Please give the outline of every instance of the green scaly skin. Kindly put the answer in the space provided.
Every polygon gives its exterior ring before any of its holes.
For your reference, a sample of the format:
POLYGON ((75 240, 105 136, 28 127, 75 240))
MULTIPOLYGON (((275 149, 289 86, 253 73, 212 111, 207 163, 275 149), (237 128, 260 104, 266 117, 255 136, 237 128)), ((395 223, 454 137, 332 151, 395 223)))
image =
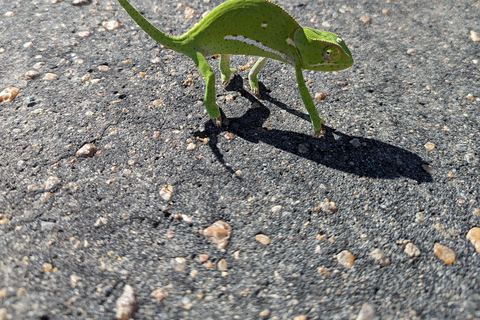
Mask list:
POLYGON ((268 58, 278 60, 291 65, 295 68, 296 76, 301 97, 309 114, 317 136, 322 135, 322 125, 325 121, 319 116, 304 80, 302 69, 318 71, 336 71, 345 69, 353 65, 353 60, 350 52, 342 39, 335 34, 306 27, 302 27, 285 11, 279 6, 267 0, 230 0, 218 6, 203 18, 199 23, 186 33, 178 37, 167 35, 156 28, 147 20, 126 0, 118 0, 127 12, 144 31, 156 41, 166 47, 181 53, 191 58, 197 66, 205 81, 206 87, 204 102, 208 113, 217 125, 221 126, 221 117, 219 108, 216 102, 215 85, 215 76, 205 57, 215 54, 220 54, 220 69, 222 76, 222 85, 228 85, 231 75, 237 71, 230 67, 229 55, 234 54, 257 56, 261 57, 250 71, 249 78, 250 85, 254 94, 259 97, 258 74, 265 64, 268 58))

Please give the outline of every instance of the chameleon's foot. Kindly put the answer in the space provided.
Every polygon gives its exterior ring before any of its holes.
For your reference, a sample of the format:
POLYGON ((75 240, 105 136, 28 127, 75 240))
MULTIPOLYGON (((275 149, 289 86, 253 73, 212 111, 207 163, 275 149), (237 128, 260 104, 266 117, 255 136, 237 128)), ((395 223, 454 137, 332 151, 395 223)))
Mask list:
POLYGON ((323 124, 326 122, 322 121, 321 124, 321 125, 320 129, 316 130, 315 131, 315 135, 313 135, 317 138, 318 138, 326 134, 326 130, 323 128, 323 124))
POLYGON ((261 97, 260 93, 258 88, 252 88, 252 92, 254 96, 258 99, 262 98, 261 97))
POLYGON ((230 73, 228 75, 222 74, 222 79, 227 79, 222 81, 222 86, 225 87, 229 84, 232 77, 232 74, 236 74, 237 72, 237 70, 233 68, 230 68, 230 73))
POLYGON ((221 127, 222 125, 222 117, 220 116, 217 118, 213 119, 213 122, 216 127, 221 127))

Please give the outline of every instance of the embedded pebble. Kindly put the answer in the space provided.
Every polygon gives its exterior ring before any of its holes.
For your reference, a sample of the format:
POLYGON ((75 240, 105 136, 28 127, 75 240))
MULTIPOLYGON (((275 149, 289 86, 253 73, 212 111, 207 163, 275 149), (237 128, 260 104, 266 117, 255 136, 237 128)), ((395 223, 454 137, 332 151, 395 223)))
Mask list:
POLYGON ((226 222, 220 221, 215 222, 215 223, 208 227, 203 231, 203 235, 208 238, 214 243, 216 244, 219 249, 224 249, 227 247, 232 230, 232 229, 226 222))
POLYGON ((44 185, 44 189, 46 190, 50 190, 56 187, 61 182, 59 178, 54 176, 50 176, 45 182, 44 185))
POLYGON ((476 216, 480 216, 480 208, 475 208, 473 211, 473 215, 476 216))
POLYGON ((121 25, 119 21, 115 20, 110 20, 102 23, 102 26, 106 28, 106 29, 111 31, 117 29, 121 27, 121 25))
POLYGON ((360 21, 366 24, 370 22, 371 22, 371 18, 370 17, 362 16, 361 18, 360 16, 360 21))
POLYGON ((0 102, 7 103, 8 103, 14 100, 14 98, 18 95, 20 90, 18 88, 14 87, 8 87, 1 92, 0 93, 0 102))
POLYGON ((300 154, 304 154, 308 152, 309 151, 308 147, 303 144, 299 144, 298 147, 298 151, 300 154))
POLYGON ((57 74, 51 73, 46 73, 44 77, 43 76, 43 80, 48 80, 46 81, 55 80, 53 79, 57 78, 57 74))
POLYGON ((282 206, 280 205, 276 205, 272 207, 271 210, 272 213, 275 213, 281 210, 282 208, 282 206))
POLYGON ((427 142, 424 146, 425 147, 427 151, 433 151, 431 150, 435 149, 435 144, 431 142, 427 142))
POLYGON ((76 155, 78 157, 93 157, 96 151, 97 150, 95 145, 92 143, 86 143, 86 144, 81 147, 81 148, 77 150, 76 155))
POLYGON ((477 101, 476 100, 476 97, 472 94, 470 93, 466 95, 466 98, 472 101, 473 102, 477 101))
POLYGON ((478 227, 473 227, 473 228, 469 230, 466 236, 467 239, 470 240, 473 245, 478 253, 480 253, 480 228, 478 227))
POLYGON ((380 263, 380 265, 385 266, 390 265, 391 262, 390 261, 383 251, 377 248, 378 249, 374 249, 370 254, 372 258, 380 263))
POLYGON ((109 70, 109 66, 105 65, 100 65, 97 67, 99 71, 105 72, 109 70))
POLYGON ((199 254, 199 257, 198 258, 200 263, 204 263, 205 262, 209 259, 209 255, 205 254, 199 254))
POLYGON ((261 312, 259 314, 260 317, 265 318, 269 316, 270 315, 270 311, 267 309, 266 309, 261 312))
POLYGON ((326 94, 322 93, 315 93, 315 97, 313 97, 317 100, 324 100, 326 98, 326 94))
POLYGON ((196 145, 192 142, 193 143, 189 143, 186 148, 187 151, 192 151, 196 149, 196 145))
POLYGON ((478 42, 480 41, 480 35, 476 32, 473 30, 471 30, 470 33, 470 38, 473 40, 471 41, 478 42))
POLYGON ((230 132, 226 132, 224 135, 224 138, 228 140, 234 140, 235 136, 231 133, 230 132))
POLYGON ((269 237, 266 235, 262 234, 258 234, 255 236, 255 240, 256 240, 262 244, 265 245, 269 245, 271 241, 269 237))
POLYGON ((322 211, 327 214, 332 214, 337 212, 338 211, 338 207, 336 206, 335 202, 330 201, 329 199, 325 199, 325 201, 321 203, 320 204, 319 206, 322 211))
POLYGON ((308 319, 306 315, 299 315, 301 316, 297 316, 292 319, 294 320, 306 320, 308 319))
POLYGON ((129 285, 125 285, 123 294, 119 298, 116 302, 117 311, 116 318, 120 320, 128 320, 132 318, 134 313, 138 308, 138 304, 137 303, 135 294, 132 287, 129 285))
POLYGON ((336 258, 338 263, 342 265, 342 266, 346 268, 350 268, 353 266, 355 258, 353 254, 347 250, 344 250, 337 254, 336 258))
POLYGON ((348 142, 351 144, 356 148, 360 147, 361 145, 361 143, 359 139, 357 138, 355 138, 350 141, 348 142))
POLYGON ((221 271, 223 271, 227 270, 228 266, 228 264, 225 259, 220 259, 222 260, 219 260, 217 264, 217 268, 221 271))
POLYGON ((44 263, 42 266, 42 268, 44 272, 48 272, 52 270, 53 268, 52 264, 48 263, 44 263))
POLYGON ((6 309, 4 308, 0 308, 0 320, 4 320, 8 318, 6 317, 9 316, 6 309))
POLYGON ((30 80, 35 78, 39 76, 40 75, 38 71, 32 70, 30 70, 26 72, 25 75, 24 75, 27 80, 30 80))
POLYGON ((434 253, 439 259, 443 260, 446 265, 450 264, 454 262, 456 258, 455 253, 453 250, 445 246, 435 242, 434 247, 434 253))
POLYGON ((159 192, 159 194, 162 199, 166 201, 170 201, 172 199, 173 195, 173 186, 169 185, 166 185, 162 187, 162 188, 159 192))
POLYGON ((158 301, 160 302, 166 298, 167 296, 166 292, 162 289, 160 288, 155 290, 149 295, 158 301))
POLYGON ((87 38, 90 34, 90 32, 88 31, 81 31, 77 32, 77 35, 83 38, 87 38))
POLYGON ((177 257, 173 259, 172 259, 170 263, 173 269, 178 272, 182 272, 185 270, 186 266, 186 259, 182 257, 177 257))
POLYGON ((420 255, 420 251, 417 246, 416 246, 412 243, 407 243, 404 251, 407 255, 413 258, 413 257, 417 257, 420 255))
POLYGON ((364 303, 358 315, 357 316, 356 320, 373 320, 374 318, 374 310, 370 304, 366 303, 364 303))
POLYGON ((78 5, 78 6, 82 5, 86 5, 90 3, 90 0, 73 0, 72 3, 74 5, 78 5))

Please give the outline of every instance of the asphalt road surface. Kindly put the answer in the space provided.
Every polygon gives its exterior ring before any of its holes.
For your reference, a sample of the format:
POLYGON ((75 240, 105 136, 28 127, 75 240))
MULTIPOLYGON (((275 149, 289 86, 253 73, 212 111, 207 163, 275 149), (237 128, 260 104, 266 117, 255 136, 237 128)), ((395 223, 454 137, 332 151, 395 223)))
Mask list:
MULTIPOLYGON (((216 129, 203 107, 204 83, 191 59, 157 45, 136 25, 116 1, 33 0, 0 1, 0 91, 13 86, 20 92, 11 103, 0 103, 0 319, 116 319, 117 301, 128 286, 134 291, 136 303, 130 303, 136 319, 480 319, 480 257, 474 246, 480 234, 480 169, 480 2, 475 0, 276 1, 303 25, 341 34, 356 60, 352 69, 329 73, 304 71, 311 96, 326 94, 324 100, 314 100, 319 113, 327 121, 327 134, 317 140, 297 89, 293 67, 270 60, 260 75, 262 99, 257 99, 249 92, 247 76, 254 57, 235 56, 230 60, 239 71, 226 89, 217 78, 217 100, 229 123, 216 129), (220 220, 232 228, 227 246, 222 250, 203 231, 220 220), (89 157, 76 154, 88 143, 96 145, 89 157)), ((188 30, 221 1, 134 0, 133 4, 160 29, 175 36, 188 30)), ((219 77, 216 56, 208 59, 219 77)))

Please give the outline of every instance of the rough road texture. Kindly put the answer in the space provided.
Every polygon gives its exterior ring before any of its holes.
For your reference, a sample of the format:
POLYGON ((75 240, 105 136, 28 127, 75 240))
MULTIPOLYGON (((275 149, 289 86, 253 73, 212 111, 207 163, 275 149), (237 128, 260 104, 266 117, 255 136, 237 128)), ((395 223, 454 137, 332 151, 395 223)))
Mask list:
MULTIPOLYGON (((293 67, 271 61, 260 75, 262 99, 258 101, 246 90, 248 69, 239 73, 225 90, 217 80, 218 101, 230 122, 221 129, 215 129, 201 104, 205 86, 192 62, 184 56, 162 48, 146 36, 115 1, 98 1, 76 6, 70 1, 0 1, 0 91, 12 85, 21 91, 13 102, 0 105, 0 319, 114 319, 117 301, 127 284, 133 288, 139 304, 134 319, 356 319, 365 303, 360 319, 371 319, 371 308, 377 319, 480 319, 480 257, 466 235, 471 228, 480 226, 479 166, 480 134, 480 68, 480 2, 474 0, 390 1, 276 1, 304 25, 339 33, 352 49, 356 65, 339 73, 305 73, 311 93, 326 93, 325 100, 315 102, 328 127, 326 136, 316 140, 296 87, 293 67), (201 232, 220 219, 230 225, 233 231, 224 252, 201 232), (454 250, 456 260, 448 265, 434 254, 435 242, 454 250), (88 142, 98 147, 94 157, 80 158, 75 152, 88 142), (101 24, 114 19, 122 24, 121 28, 109 30, 101 24), (29 81, 23 77, 28 70, 36 70, 41 75, 29 81), (44 80, 48 73, 58 75, 52 80, 44 80), (421 253, 416 256, 409 242, 421 253)), ((131 2, 161 29, 178 36, 201 19, 201 15, 222 2, 217 0, 188 2, 135 0, 131 2)), ((251 57, 232 57, 232 66, 248 67, 251 57)), ((217 58, 209 58, 218 75, 217 58)))

